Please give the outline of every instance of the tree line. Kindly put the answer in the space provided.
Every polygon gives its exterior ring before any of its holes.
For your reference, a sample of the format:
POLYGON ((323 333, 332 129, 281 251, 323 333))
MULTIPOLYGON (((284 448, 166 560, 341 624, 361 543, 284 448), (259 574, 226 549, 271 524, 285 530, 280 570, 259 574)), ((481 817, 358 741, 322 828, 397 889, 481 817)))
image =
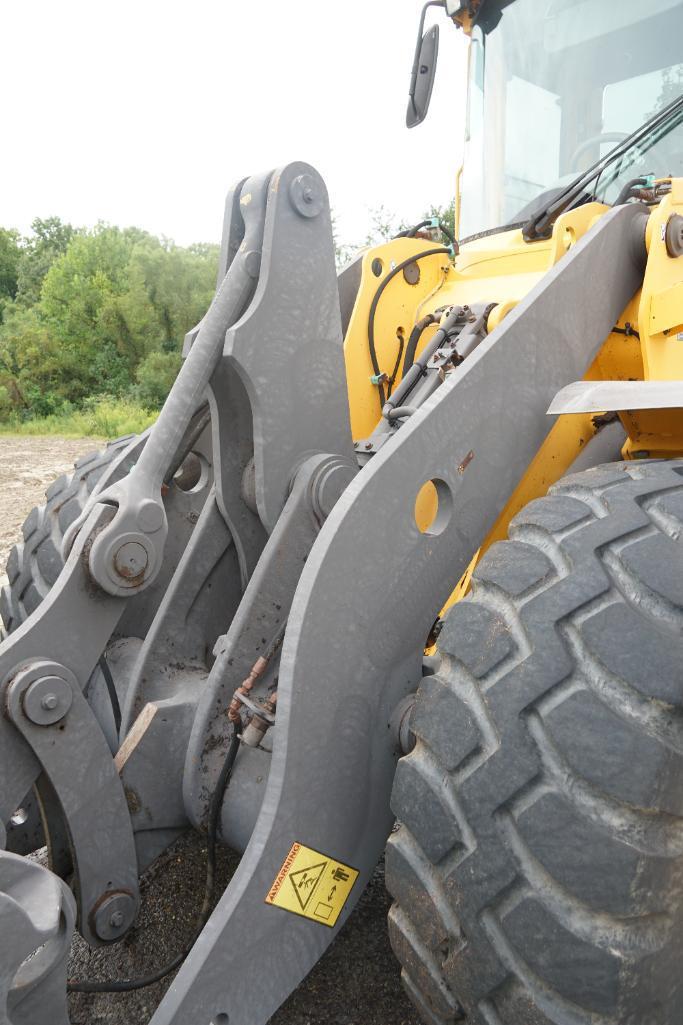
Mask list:
MULTIPOLYGON (((161 406, 179 369, 184 334, 202 318, 214 294, 219 247, 210 243, 182 247, 135 227, 121 228, 100 223, 91 229, 77 228, 56 217, 36 218, 27 237, 12 229, 0 228, 0 425, 50 417, 63 417, 107 399, 126 401, 149 411, 161 406)), ((365 246, 393 237, 403 227, 381 207, 371 213, 365 246)), ((335 244, 338 264, 344 263, 357 247, 335 244)), ((431 209, 452 227, 453 208, 431 209)))
POLYGON ((30 236, 24 237, 14 230, 0 228, 0 419, 42 417, 63 413, 104 396, 130 399, 149 409, 161 405, 179 367, 183 336, 205 313, 215 289, 218 247, 214 245, 179 246, 137 228, 121 228, 100 224, 89 230, 76 228, 55 217, 34 220, 30 236))

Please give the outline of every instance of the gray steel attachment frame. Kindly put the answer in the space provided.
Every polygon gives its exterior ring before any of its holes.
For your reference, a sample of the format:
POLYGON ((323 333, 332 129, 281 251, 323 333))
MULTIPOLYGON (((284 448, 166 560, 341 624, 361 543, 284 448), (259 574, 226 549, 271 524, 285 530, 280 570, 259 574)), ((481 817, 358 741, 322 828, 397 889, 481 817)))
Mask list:
MULTIPOLYGON (((66 567, 44 604, 0 648, 0 688, 12 718, 0 718, 0 817, 5 822, 41 770, 40 744, 14 724, 25 711, 42 721, 55 711, 44 687, 17 707, 13 687, 27 663, 47 659, 63 670, 78 709, 78 697, 126 607, 127 596, 148 586, 159 566, 167 522, 159 519, 161 483, 189 418, 211 386, 216 496, 249 579, 240 609, 261 617, 277 583, 291 607, 280 660, 277 711, 270 774, 257 821, 239 868, 152 1020, 153 1025, 263 1025, 318 959, 348 917, 382 850, 391 824, 389 794, 399 750, 391 725, 395 709, 420 679, 423 642, 440 608, 553 424, 544 412, 559 388, 583 374, 642 279, 645 215, 636 207, 626 205, 607 214, 444 382, 343 490, 353 473, 327 195, 318 173, 301 164, 246 181, 240 192, 245 232, 230 219, 223 259, 228 271, 198 332, 182 373, 133 473, 114 489, 103 488, 76 532, 66 567), (295 841, 360 870, 359 879, 334 929, 267 905, 265 898, 295 841), (112 579, 109 553, 124 537, 149 552, 149 562, 129 587, 112 579), (413 518, 416 495, 428 480, 436 487, 440 507, 432 525, 422 534, 413 518), (234 518, 241 504, 258 517, 263 536, 234 518), (244 486, 249 442, 253 445, 254 494, 244 486), (237 398, 233 419, 225 395, 237 398), (286 580, 276 574, 280 552, 286 580)), ((227 659, 220 658, 197 690, 198 703, 183 780, 186 814, 201 823, 204 800, 197 769, 233 692, 227 659)), ((239 608, 222 645, 242 665, 262 641, 239 608)), ((50 753, 48 772, 58 793, 70 766, 71 749, 50 753)), ((111 775, 111 754, 103 751, 98 779, 120 789, 107 817, 116 824, 124 788, 111 775)), ((90 858, 85 860, 104 901, 111 897, 90 858)), ((126 842, 119 871, 127 872, 135 854, 126 842)), ((164 730, 149 729, 150 744, 164 745, 164 730)), ((52 1021, 47 1005, 34 1015, 36 1025, 52 1021)), ((268 630, 278 628, 280 609, 269 610, 268 630)), ((187 709, 172 724, 171 737, 188 718, 187 709)), ((65 820, 84 812, 77 797, 65 820)), ((99 728, 83 716, 84 731, 99 728)), ((130 819, 118 834, 129 839, 130 819)), ((242 746, 237 763, 250 757, 242 746)), ((158 616, 170 614, 161 601, 158 616)), ((159 681, 150 691, 159 700, 159 681)))
POLYGON ((277 732, 267 789, 252 838, 239 867, 208 924, 152 1019, 152 1025, 186 1025, 215 1020, 237 1025, 263 1025, 317 960, 346 920, 381 853, 391 824, 389 797, 397 752, 388 726, 395 706, 419 681, 422 647, 433 620, 552 426, 545 410, 560 387, 584 373, 643 278, 645 214, 627 205, 605 215, 387 443, 348 487, 328 518, 305 564, 292 605, 280 665, 277 732), (297 841, 360 869, 359 881, 334 930, 263 903, 293 843, 297 841), (436 520, 424 534, 414 522, 414 502, 422 485, 434 481, 440 503, 436 520))

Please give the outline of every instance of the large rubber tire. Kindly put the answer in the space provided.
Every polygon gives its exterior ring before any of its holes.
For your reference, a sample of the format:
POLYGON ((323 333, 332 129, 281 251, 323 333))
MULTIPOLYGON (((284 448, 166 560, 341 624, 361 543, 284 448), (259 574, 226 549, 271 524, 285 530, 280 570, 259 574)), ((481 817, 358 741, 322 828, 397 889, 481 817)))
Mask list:
POLYGON ((61 554, 61 542, 66 529, 80 514, 89 495, 103 474, 121 453, 134 439, 136 435, 128 435, 109 443, 105 449, 88 454, 76 462, 73 475, 61 475, 47 488, 45 505, 32 508, 22 527, 23 541, 13 547, 7 561, 6 571, 9 583, 0 591, 0 614, 7 634, 16 629, 34 610, 47 595, 63 566, 61 554))
POLYGON ((681 1025, 683 1011, 683 461, 608 464, 564 479, 544 498, 532 502, 512 521, 509 540, 492 546, 475 572, 472 596, 452 608, 438 642, 443 659, 436 675, 423 679, 411 720, 417 746, 399 763, 391 802, 400 824, 388 845, 386 879, 394 901, 389 922, 392 945, 403 966, 403 981, 426 1023, 437 1025, 461 1021, 475 1025, 681 1025))

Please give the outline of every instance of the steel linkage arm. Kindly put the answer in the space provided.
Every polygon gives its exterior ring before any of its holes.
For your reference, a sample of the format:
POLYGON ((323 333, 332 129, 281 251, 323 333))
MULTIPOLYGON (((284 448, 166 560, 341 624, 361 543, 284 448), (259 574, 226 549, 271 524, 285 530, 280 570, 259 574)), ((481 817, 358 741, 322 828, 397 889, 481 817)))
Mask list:
POLYGON ((102 731, 82 693, 130 598, 151 583, 160 570, 167 527, 161 487, 197 408, 203 401, 207 384, 221 354, 226 330, 250 303, 258 276, 269 175, 247 181, 249 212, 244 216, 244 240, 205 318, 196 343, 131 474, 95 494, 66 539, 67 563, 49 594, 29 619, 0 645, 0 699, 4 712, 0 719, 0 823, 7 822, 41 772, 45 776, 65 824, 73 862, 79 902, 79 929, 92 945, 112 942, 124 935, 134 919, 138 904, 137 861, 131 822, 124 790, 102 731), (72 764, 77 749, 80 764, 72 764))
MULTIPOLYGON (((293 164, 276 173, 247 180, 231 202, 234 229, 222 258, 227 271, 213 304, 200 325, 178 379, 130 474, 113 484, 100 487, 65 537, 66 565, 52 591, 33 616, 0 647, 0 688, 6 716, 0 719, 0 822, 7 820, 41 772, 64 823, 78 883, 79 927, 92 945, 121 939, 133 920, 138 902, 136 853, 129 810, 119 771, 125 779, 133 754, 138 766, 165 742, 163 729, 150 748, 144 744, 154 731, 137 730, 136 710, 143 709, 148 682, 143 667, 153 663, 154 638, 163 637, 183 603, 179 589, 193 566, 194 534, 159 605, 129 690, 124 723, 137 738, 134 746, 126 741, 114 762, 82 692, 131 598, 146 589, 159 574, 168 527, 161 490, 193 416, 208 390, 211 403, 217 502, 242 557, 250 544, 249 556, 241 559, 244 584, 253 573, 257 581, 245 597, 245 610, 258 613, 264 590, 283 568, 283 612, 322 522, 357 468, 349 429, 329 207, 323 181, 309 165, 293 164), (71 762, 76 734, 83 762, 74 773, 71 762), (276 537, 288 548, 286 560, 278 559, 276 537), (262 566, 259 559, 269 534, 272 542, 262 566), (243 478, 251 465, 253 496, 243 478)), ((241 658, 255 641, 254 630, 242 615, 241 658)), ((174 721, 176 744, 182 744, 183 711, 174 721)), ((230 541, 220 529, 214 559, 230 541)), ((34 1025, 53 1020, 47 1003, 34 1025)), ((207 505, 206 526, 216 515, 216 507, 207 505)), ((165 683, 162 670, 155 675, 157 690, 165 683)), ((183 821, 160 824, 167 831, 183 821)))
MULTIPOLYGON (((107 593, 122 596, 138 591, 153 581, 161 566, 168 527, 162 496, 162 487, 172 459, 197 408, 203 403, 211 376, 222 353, 226 330, 244 311, 252 297, 259 275, 267 193, 270 174, 247 180, 242 197, 245 231, 240 250, 219 287, 192 346, 135 467, 126 479, 118 482, 97 495, 94 502, 115 505, 117 514, 94 541, 89 559, 89 568, 94 579, 107 593)), ((88 504, 82 515, 68 530, 63 541, 67 551, 90 509, 88 504)))
POLYGON ((391 824, 389 797, 398 750, 388 725, 395 707, 418 684, 423 645, 431 624, 553 424, 546 414, 548 403, 563 384, 582 376, 641 281, 645 254, 643 212, 627 205, 606 215, 564 258, 384 446, 347 488, 328 518, 306 562, 292 604, 281 657, 274 747, 267 789, 253 835, 238 870, 152 1020, 152 1025, 188 1025, 209 1020, 234 1025, 262 1025, 317 961, 351 911, 382 852, 391 824), (273 903, 272 895, 284 884, 290 896, 297 887, 287 872, 303 846, 318 858, 309 865, 324 874, 330 863, 347 866, 341 874, 359 873, 333 928, 305 910, 295 914, 273 903), (417 493, 431 479, 440 501, 435 521, 423 534, 417 527, 414 510, 417 493))

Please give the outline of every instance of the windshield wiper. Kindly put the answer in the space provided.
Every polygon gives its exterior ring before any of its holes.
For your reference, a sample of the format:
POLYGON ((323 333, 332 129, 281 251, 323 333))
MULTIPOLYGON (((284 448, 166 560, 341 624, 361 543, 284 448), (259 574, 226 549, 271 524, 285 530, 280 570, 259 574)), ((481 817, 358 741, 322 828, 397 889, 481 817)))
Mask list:
MULTIPOLYGON (((523 236, 527 242, 550 237, 554 221, 559 215, 572 207, 579 198, 586 195, 588 187, 599 178, 605 169, 617 161, 647 136, 667 127, 670 121, 674 121, 677 115, 680 121, 683 117, 683 95, 653 116, 587 170, 582 173, 567 186, 551 201, 546 204, 526 222, 523 228, 523 236)), ((589 192, 589 198, 593 198, 593 194, 589 192)))

